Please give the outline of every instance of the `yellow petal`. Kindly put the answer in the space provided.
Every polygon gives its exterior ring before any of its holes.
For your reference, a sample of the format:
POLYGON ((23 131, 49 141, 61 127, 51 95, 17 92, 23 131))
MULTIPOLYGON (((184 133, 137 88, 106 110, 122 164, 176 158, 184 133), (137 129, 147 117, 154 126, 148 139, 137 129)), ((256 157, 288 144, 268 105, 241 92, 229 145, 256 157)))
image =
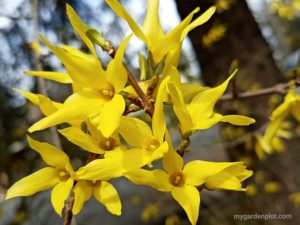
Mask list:
POLYGON ((86 165, 86 166, 82 167, 76 172, 76 176, 78 179, 82 179, 94 181, 101 180, 108 180, 112 178, 121 177, 123 174, 122 156, 120 156, 120 159, 116 159, 115 157, 102 159, 98 159, 94 160, 86 165))
POLYGON ((167 151, 168 153, 168 144, 167 142, 163 142, 157 149, 150 153, 148 153, 149 158, 148 159, 147 163, 150 164, 154 161, 155 161, 162 158, 167 151))
POLYGON ((124 154, 123 160, 124 172, 129 172, 140 168, 147 164, 148 160, 148 155, 146 150, 144 149, 131 149, 127 151, 124 154))
POLYGON ((174 148, 169 148, 168 152, 164 155, 163 160, 163 168, 169 173, 167 174, 172 174, 177 172, 182 171, 182 170, 184 163, 183 159, 172 149, 174 148))
POLYGON ((197 189, 193 186, 189 185, 186 185, 182 187, 174 187, 172 191, 171 192, 172 196, 181 206, 185 211, 192 225, 196 225, 198 219, 200 203, 200 194, 197 189))
POLYGON ((108 138, 117 128, 119 126, 121 117, 125 109, 125 102, 122 96, 118 94, 115 94, 112 100, 109 101, 104 104, 102 109, 101 112, 99 120, 99 124, 97 127, 102 133, 104 137, 108 138))
POLYGON ((92 42, 91 41, 87 36, 86 33, 90 28, 89 26, 82 22, 80 18, 74 10, 69 4, 66 4, 67 14, 71 23, 73 27, 76 32, 92 53, 92 54, 96 56, 96 52, 92 42))
POLYGON ((149 42, 149 46, 150 45, 156 41, 157 39, 161 38, 164 34, 163 30, 160 23, 158 12, 159 4, 159 0, 148 0, 147 11, 147 13, 144 21, 143 28, 144 33, 146 36, 149 42))
POLYGON ((300 100, 299 100, 293 104, 291 112, 294 118, 299 122, 300 122, 300 100))
POLYGON ((174 111, 180 123, 180 130, 183 135, 184 135, 189 132, 190 132, 193 126, 191 118, 187 110, 187 108, 184 102, 183 96, 182 93, 178 87, 173 83, 169 83, 168 85, 168 89, 169 93, 172 98, 174 111))
POLYGON ((91 198, 93 192, 92 183, 88 181, 81 180, 77 182, 74 188, 74 204, 72 209, 72 213, 75 215, 77 215, 81 210, 85 202, 91 198))
POLYGON ((29 101, 38 106, 44 115, 49 115, 53 113, 58 109, 61 108, 62 104, 57 102, 52 101, 47 97, 39 94, 35 94, 27 91, 15 89, 12 89, 15 91, 25 96, 29 101))
POLYGON ((212 88, 202 92, 195 96, 190 104, 188 109, 191 116, 193 120, 194 124, 197 124, 197 121, 201 122, 201 118, 210 118, 210 117, 213 113, 214 106, 219 98, 222 96, 226 89, 228 85, 230 80, 234 77, 237 72, 237 70, 230 75, 230 76, 227 80, 220 85, 214 88, 212 88))
POLYGON ((29 132, 32 132, 40 130, 62 123, 67 122, 72 123, 73 121, 84 120, 100 111, 103 104, 106 100, 102 99, 100 94, 93 92, 85 91, 83 92, 75 93, 68 98, 65 102, 61 108, 54 113, 42 119, 33 125, 29 128, 29 132))
POLYGON ((226 115, 220 120, 223 122, 227 122, 234 125, 245 126, 247 126, 251 124, 255 123, 255 120, 252 118, 244 116, 236 115, 226 115))
POLYGON ((55 168, 49 167, 45 167, 30 175, 25 177, 18 181, 12 186, 8 189, 6 196, 6 200, 9 199, 16 197, 23 196, 29 196, 34 194, 40 191, 46 190, 52 187, 59 182, 59 177, 58 172, 55 168))
POLYGON ((164 114, 163 101, 163 97, 166 91, 166 86, 169 81, 170 77, 166 77, 161 83, 159 87, 156 99, 155 108, 152 121, 152 128, 154 137, 155 137, 161 142, 163 141, 166 130, 166 122, 164 114))
POLYGON ((40 142, 33 139, 28 136, 27 139, 29 144, 31 148, 38 152, 46 163, 51 166, 60 169, 65 169, 66 165, 66 164, 70 163, 69 161, 69 157, 61 150, 52 145, 49 144, 45 142, 40 142))
POLYGON ((114 59, 109 62, 106 75, 106 79, 114 88, 115 93, 119 93, 124 87, 127 81, 128 75, 127 76, 127 71, 124 66, 123 63, 123 59, 125 50, 128 43, 132 35, 128 35, 130 36, 126 37, 119 47, 117 51, 114 59))
POLYGON ((31 76, 35 76, 43 78, 54 81, 61 83, 68 84, 73 83, 73 81, 70 76, 69 74, 65 73, 56 72, 46 71, 25 71, 24 73, 27 75, 31 76))
POLYGON ((200 186, 201 185, 205 182, 208 177, 213 176, 219 173, 223 170, 232 165, 240 164, 240 162, 233 163, 225 162, 211 162, 205 161, 195 160, 186 164, 183 169, 183 173, 186 179, 186 183, 189 184, 196 186, 200 186))
POLYGON ((93 192, 95 198, 104 205, 109 212, 115 215, 121 215, 121 209, 122 207, 120 199, 117 191, 114 187, 113 185, 108 182, 104 181, 100 181, 102 182, 98 182, 95 186, 93 192))
POLYGON ((150 171, 142 169, 138 169, 125 174, 125 177, 129 179, 132 182, 138 185, 146 185, 156 189, 163 192, 167 192, 171 191, 172 187, 172 186, 169 181, 169 175, 165 172, 162 170, 157 169, 155 170, 150 171))
POLYGON ((133 19, 123 7, 117 0, 105 0, 105 1, 119 17, 125 20, 127 20, 126 21, 131 29, 137 37, 146 43, 147 43, 147 39, 143 32, 133 19))
POLYGON ((214 6, 212 6, 203 13, 191 23, 184 29, 181 35, 180 41, 182 42, 183 40, 187 35, 190 31, 199 26, 207 22, 212 16, 215 12, 216 11, 216 7, 214 6))
POLYGON ((292 104, 296 98, 295 99, 295 94, 294 90, 291 90, 286 96, 284 102, 280 105, 273 111, 271 116, 270 117, 271 120, 273 120, 281 118, 286 117, 289 112, 291 108, 292 104))
POLYGON ((133 147, 143 147, 146 142, 152 137, 152 132, 149 126, 143 121, 139 119, 132 117, 126 116, 122 116, 118 130, 127 143, 133 147))
POLYGON ((97 58, 93 55, 89 55, 82 52, 74 48, 68 46, 58 47, 51 44, 42 36, 39 36, 42 40, 47 46, 62 62, 66 68, 69 74, 73 81, 85 87, 99 89, 103 89, 101 88, 107 89, 109 86, 105 79, 103 71, 97 58))
POLYGON ((186 102, 190 102, 197 94, 201 92, 209 89, 208 87, 202 86, 198 84, 184 83, 182 85, 182 90, 185 103, 186 102))
POLYGON ((59 130, 59 134, 60 133, 64 136, 71 142, 85 150, 86 150, 93 153, 100 154, 104 154, 104 150, 99 147, 99 145, 92 136, 85 133, 79 128, 77 127, 69 127, 62 130, 59 130))
POLYGON ((192 12, 177 26, 166 35, 162 38, 158 40, 151 46, 150 45, 150 50, 153 56, 154 61, 156 64, 160 62, 167 53, 174 49, 178 48, 181 44, 181 36, 184 30, 188 25, 192 19, 193 15, 200 10, 197 8, 192 12))
POLYGON ((236 190, 234 191, 245 191, 245 189, 243 189, 241 183, 239 179, 233 175, 225 171, 221 171, 221 172, 214 176, 208 177, 205 183, 205 187, 212 190, 215 189, 236 190))
POLYGON ((73 187, 74 180, 71 178, 69 178, 65 180, 61 180, 53 189, 51 195, 51 202, 56 212, 59 216, 62 216, 62 211, 65 205, 65 202, 69 196, 71 191, 73 187))

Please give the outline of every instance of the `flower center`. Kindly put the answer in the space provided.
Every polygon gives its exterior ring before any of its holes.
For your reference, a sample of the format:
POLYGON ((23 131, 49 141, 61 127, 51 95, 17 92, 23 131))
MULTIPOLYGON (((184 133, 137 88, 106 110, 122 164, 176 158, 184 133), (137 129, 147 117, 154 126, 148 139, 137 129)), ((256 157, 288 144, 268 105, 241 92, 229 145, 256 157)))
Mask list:
POLYGON ((115 93, 114 90, 114 88, 106 88, 108 89, 103 89, 99 90, 99 92, 103 98, 108 99, 108 100, 112 99, 115 93))
POLYGON ((118 146, 118 144, 117 140, 114 139, 110 137, 111 138, 105 138, 101 140, 99 144, 102 149, 107 150, 113 150, 114 147, 118 146))
POLYGON ((62 171, 59 171, 59 174, 60 180, 67 180, 69 177, 70 176, 69 173, 64 170, 60 170, 62 171))
POLYGON ((170 183, 175 186, 179 186, 179 187, 184 185, 185 183, 185 179, 184 175, 180 172, 176 172, 176 173, 171 174, 169 178, 170 183))
POLYGON ((156 150, 160 145, 160 143, 158 139, 154 137, 151 137, 151 138, 146 145, 145 149, 148 151, 152 152, 156 150))

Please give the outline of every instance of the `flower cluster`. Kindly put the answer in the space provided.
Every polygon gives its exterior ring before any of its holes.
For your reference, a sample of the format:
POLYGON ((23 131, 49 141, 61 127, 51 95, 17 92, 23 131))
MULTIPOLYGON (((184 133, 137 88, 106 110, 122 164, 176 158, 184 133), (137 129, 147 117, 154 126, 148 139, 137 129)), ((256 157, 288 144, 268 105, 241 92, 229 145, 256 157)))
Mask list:
POLYGON ((117 0, 105 0, 116 14, 127 22, 135 36, 144 42, 148 50, 145 64, 147 73, 144 81, 139 83, 134 80, 123 61, 126 47, 132 36, 126 36, 117 51, 94 29, 83 23, 73 9, 67 4, 67 14, 76 33, 91 52, 85 53, 70 46, 56 46, 50 43, 41 35, 41 40, 61 61, 68 72, 32 71, 25 72, 31 76, 37 76, 64 84, 72 84, 73 93, 62 103, 55 102, 43 95, 17 90, 38 107, 45 116, 28 129, 30 133, 64 123, 67 127, 58 132, 93 157, 83 166, 77 169, 72 167, 69 157, 61 150, 47 143, 34 140, 28 136, 28 142, 32 149, 38 152, 48 166, 18 181, 8 190, 6 199, 32 195, 40 191, 52 188, 51 201, 56 212, 61 215, 67 198, 72 194, 74 195, 73 214, 78 214, 87 200, 93 196, 106 207, 109 212, 116 215, 121 215, 121 202, 117 191, 108 181, 114 178, 125 177, 137 185, 146 185, 163 192, 170 192, 172 196, 183 208, 192 224, 197 222, 200 203, 200 191, 204 188, 211 190, 220 189, 243 191, 241 182, 251 176, 252 172, 246 169, 243 162, 211 162, 194 160, 185 164, 183 158, 184 151, 175 151, 167 127, 164 110, 165 104, 172 105, 179 124, 180 131, 183 141, 199 130, 207 129, 220 122, 227 122, 235 125, 246 126, 255 122, 253 118, 237 115, 222 115, 214 111, 215 104, 225 91, 231 79, 236 75, 236 71, 220 85, 214 88, 182 83, 177 66, 183 40, 189 31, 206 22, 215 12, 214 6, 192 21, 193 15, 200 10, 196 9, 177 26, 167 34, 162 29, 158 15, 159 0, 149 0, 144 24, 142 29, 117 0), (102 65, 93 44, 98 44, 111 55, 112 59, 107 66, 102 65), (143 109, 151 119, 151 125, 140 119, 131 115, 130 107, 143 113, 143 109), (162 160, 163 169, 155 169, 153 163, 162 160))

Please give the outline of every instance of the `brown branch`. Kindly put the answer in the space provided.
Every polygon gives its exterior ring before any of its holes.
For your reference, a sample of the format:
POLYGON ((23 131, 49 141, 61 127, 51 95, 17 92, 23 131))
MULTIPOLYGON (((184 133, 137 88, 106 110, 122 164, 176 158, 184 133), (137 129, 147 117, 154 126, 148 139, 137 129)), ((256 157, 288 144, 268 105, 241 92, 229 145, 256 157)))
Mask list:
POLYGON ((235 96, 231 94, 226 94, 222 96, 219 100, 222 101, 228 101, 236 99, 241 99, 258 97, 273 94, 286 94, 290 85, 289 81, 288 83, 283 83, 277 84, 273 86, 266 88, 261 89, 256 91, 249 91, 242 93, 238 93, 237 96, 235 96))
POLYGON ((74 196, 74 192, 72 192, 66 202, 65 208, 65 212, 64 225, 71 225, 72 220, 73 216, 72 210, 74 203, 75 199, 74 196))

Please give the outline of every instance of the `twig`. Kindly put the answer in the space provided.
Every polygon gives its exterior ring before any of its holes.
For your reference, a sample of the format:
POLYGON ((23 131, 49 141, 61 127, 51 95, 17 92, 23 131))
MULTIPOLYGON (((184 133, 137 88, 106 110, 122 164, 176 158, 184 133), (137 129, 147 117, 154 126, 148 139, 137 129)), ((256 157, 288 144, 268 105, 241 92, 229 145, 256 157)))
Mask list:
POLYGON ((231 94, 226 94, 222 96, 219 100, 222 101, 229 101, 235 99, 241 99, 258 97, 268 95, 277 93, 278 94, 285 94, 288 92, 288 88, 290 85, 289 81, 288 83, 283 83, 277 84, 273 86, 266 88, 261 89, 256 91, 250 91, 242 93, 238 93, 237 96, 235 96, 231 94))
POLYGON ((64 225, 71 225, 72 220, 73 216, 72 210, 74 203, 75 198, 74 197, 74 193, 72 192, 66 202, 65 208, 65 212, 64 225))
MULTIPOLYGON (((31 0, 32 8, 32 16, 33 28, 35 40, 37 40, 39 27, 38 7, 38 0, 31 0)), ((51 140, 53 144, 59 148, 61 148, 61 145, 58 133, 57 132, 56 128, 55 126, 49 128, 51 136, 51 140)), ((38 76, 37 81, 39 91, 42 95, 47 96, 47 92, 46 88, 45 81, 43 78, 39 77, 38 76)), ((40 58, 40 55, 36 52, 33 51, 34 58, 35 64, 35 68, 37 71, 41 71, 43 69, 42 66, 40 58)))

